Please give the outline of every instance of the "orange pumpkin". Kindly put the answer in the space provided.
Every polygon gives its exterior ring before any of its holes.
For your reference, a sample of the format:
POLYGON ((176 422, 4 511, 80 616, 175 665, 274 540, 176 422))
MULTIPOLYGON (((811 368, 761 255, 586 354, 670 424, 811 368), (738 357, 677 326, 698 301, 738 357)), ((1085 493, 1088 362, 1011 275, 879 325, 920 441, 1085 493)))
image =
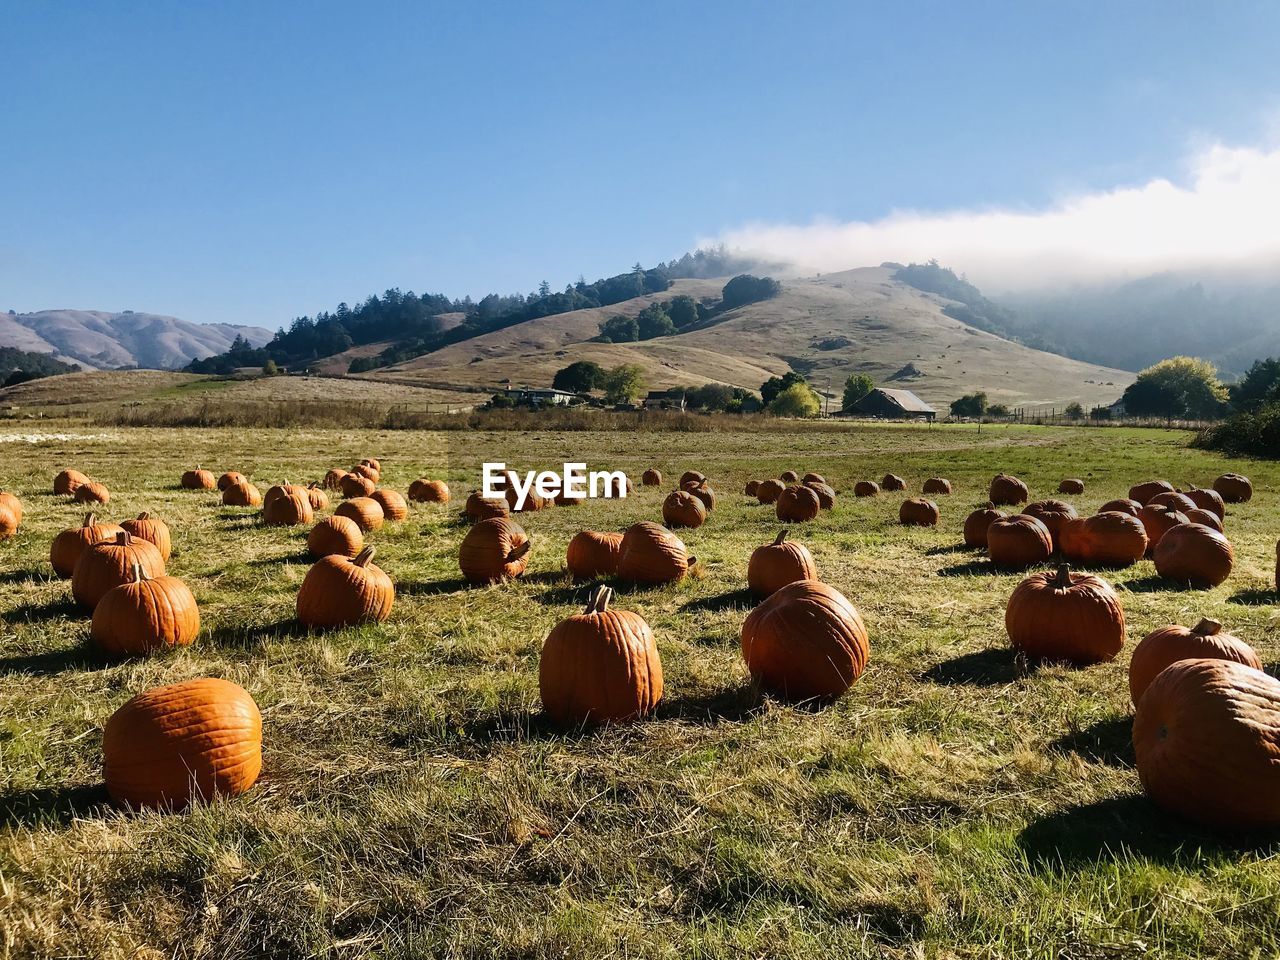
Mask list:
POLYGON ((341 481, 347 475, 347 471, 337 468, 331 468, 326 473, 323 482, 323 486, 328 490, 339 490, 341 481))
POLYGON ((1142 505, 1136 501, 1126 498, 1120 498, 1108 501, 1098 508, 1097 513, 1112 512, 1118 512, 1125 513, 1138 518, 1142 505))
POLYGON ((1225 581, 1231 573, 1234 562, 1234 552, 1230 541, 1220 532, 1210 527, 1199 524, 1184 523, 1167 531, 1152 552, 1157 572, 1161 577, 1200 589, 1215 587, 1225 581))
POLYGON ((333 555, 355 558, 363 548, 364 544, 363 534, 359 526, 348 517, 335 515, 317 522, 309 533, 307 543, 310 554, 317 558, 333 555))
POLYGON ((834 508, 836 496, 835 490, 829 485, 824 482, 806 481, 802 484, 813 491, 818 497, 820 508, 824 510, 829 510, 834 508))
POLYGON ((749 671, 765 689, 786 698, 799 701, 835 697, 844 693, 863 673, 869 657, 869 642, 866 628, 857 609, 836 589, 814 579, 790 583, 775 591, 748 615, 741 630, 741 649, 749 671))
POLYGON ((1029 491, 1027 485, 1017 477, 1001 473, 992 479, 989 489, 989 501, 998 506, 1003 505, 1015 505, 1026 503, 1029 499, 1029 491))
POLYGON ((450 490, 445 482, 437 480, 419 479, 410 484, 409 491, 409 499, 415 502, 432 503, 448 503, 451 498, 450 490))
POLYGON ((1194 503, 1196 508, 1214 513, 1220 521, 1225 519, 1225 502, 1222 496, 1214 490, 1198 488, 1193 486, 1186 492, 1186 496, 1194 503))
POLYGON ((18 531, 20 524, 20 520, 18 516, 11 508, 6 505, 0 504, 0 541, 8 539, 14 536, 18 531))
POLYGON ((383 525, 385 518, 381 504, 376 500, 370 497, 358 497, 344 501, 335 510, 333 515, 346 517, 354 521, 364 533, 380 529, 383 525))
POLYGON ((965 547, 986 549, 988 531, 991 524, 998 520, 1005 519, 1007 515, 1002 511, 998 510, 989 501, 986 506, 973 511, 966 517, 963 526, 963 540, 965 547))
POLYGON ((802 580, 819 580, 817 566, 809 550, 801 543, 787 540, 787 530, 783 528, 772 543, 756 547, 749 559, 747 577, 749 589, 759 597, 769 596, 785 585, 802 580))
POLYGON ((618 576, 622 581, 654 585, 677 581, 683 578, 696 563, 696 558, 689 556, 684 543, 674 533, 655 523, 641 522, 631 527, 624 533, 618 567, 618 576))
POLYGON ((783 491, 786 489, 786 485, 780 480, 769 479, 761 482, 758 486, 756 496, 760 504, 765 505, 774 504, 783 491))
POLYGON ((1011 596, 1006 609, 1006 629, 1013 646, 1031 658, 1087 664, 1112 660, 1124 645, 1125 618, 1118 599, 1108 582, 1090 575, 1073 573, 1065 563, 1053 572, 1036 573, 1022 581, 1011 596))
POLYGON ((104 484, 94 481, 90 481, 77 486, 72 496, 74 501, 78 503, 91 503, 104 505, 110 502, 110 494, 108 489, 104 484))
POLYGON ((1132 702, 1137 705, 1145 691, 1160 673, 1175 662, 1194 659, 1213 659, 1230 660, 1261 670, 1263 666, 1255 651, 1243 641, 1223 631, 1222 623, 1207 618, 1200 620, 1193 629, 1171 624, 1152 631, 1135 647, 1130 663, 1128 676, 1132 702))
POLYGON ((1145 527, 1139 518, 1119 511, 1107 511, 1090 517, 1067 520, 1060 526, 1058 546, 1063 555, 1073 563, 1092 566, 1119 567, 1130 566, 1143 558, 1149 545, 1145 527))
POLYGON ((1070 495, 1079 495, 1085 493, 1085 484, 1081 479, 1075 478, 1070 478, 1061 480, 1057 492, 1070 495))
POLYGON ((464 512, 467 517, 475 521, 508 516, 510 511, 505 499, 485 498, 481 491, 472 491, 464 505, 464 512))
POLYGON ((712 512, 715 508, 716 502, 716 495, 713 489, 705 482, 699 483, 691 482, 684 485, 681 489, 699 499, 703 504, 708 514, 712 512))
POLYGON ((313 482, 306 487, 306 494, 313 512, 314 513, 322 511, 328 508, 329 504, 329 498, 320 484, 313 482))
POLYGON ((477 522, 469 531, 460 546, 459 565, 465 579, 474 584, 490 584, 517 577, 524 573, 527 563, 527 556, 533 544, 521 526, 509 518, 492 518, 477 522))
POLYGON ((682 473, 679 479, 679 486, 683 487, 687 483, 693 482, 696 483, 703 483, 707 482, 707 477, 699 471, 689 470, 682 473))
POLYGON ((608 532, 582 531, 574 536, 568 544, 566 556, 566 566, 575 579, 592 579, 602 576, 616 574, 621 553, 622 533, 608 532))
POLYGON ((1053 552, 1052 538, 1048 528, 1037 518, 1024 514, 1019 514, 992 522, 987 529, 987 543, 989 556, 994 566, 1009 569, 1023 569, 1048 560, 1053 552))
POLYGON ((753 498, 757 497, 761 481, 753 479, 746 482, 744 489, 744 494, 749 497, 753 498))
POLYGON ((81 553, 72 574, 72 591, 77 604, 92 611, 108 590, 133 580, 135 565, 147 577, 162 577, 165 573, 165 563, 160 553, 154 545, 146 541, 133 538, 127 531, 121 530, 114 540, 101 541, 88 546, 81 553))
POLYGON ((331 554, 320 559, 309 569, 300 587, 296 602, 297 620, 309 628, 335 628, 364 623, 385 621, 390 614, 396 592, 390 577, 372 562, 376 549, 366 546, 353 560, 339 554, 331 554))
POLYGON ((791 484, 795 483, 799 480, 799 476, 797 472, 793 470, 785 470, 777 478, 785 484, 791 484))
POLYGON ((353 499, 367 497, 373 493, 377 486, 374 480, 359 474, 349 473, 339 481, 339 487, 344 498, 353 499))
POLYGON ((224 491, 235 484, 240 483, 249 483, 248 479, 240 473, 235 471, 228 471, 221 475, 217 482, 217 486, 220 491, 224 491))
POLYGON ((256 486, 246 480, 241 480, 224 488, 222 492, 222 502, 223 506, 240 507, 259 507, 262 502, 262 497, 256 486))
POLYGON ((195 599, 183 580, 167 575, 151 578, 135 563, 132 572, 132 579, 107 591, 94 609, 91 627, 91 638, 96 647, 109 656, 121 657, 152 654, 157 651, 191 644, 200 632, 200 617, 195 599))
POLYGON ((665 499, 662 506, 662 514, 665 524, 672 528, 697 528, 704 524, 707 518, 706 509, 702 501, 691 493, 681 490, 670 493, 665 499))
POLYGON ((56 475, 53 482, 53 494, 61 496, 71 496, 80 485, 90 482, 90 478, 81 472, 71 469, 66 469, 56 475))
POLYGON ((1216 513, 1204 509, 1196 508, 1186 512, 1187 520, 1189 524, 1198 524, 1207 526, 1219 532, 1224 532, 1222 522, 1216 513))
POLYGON ((661 472, 654 468, 649 468, 644 471, 642 475, 642 485, 647 486, 661 486, 663 478, 661 472))
POLYGON ((921 498, 911 498, 903 502, 900 507, 899 514, 900 523, 904 525, 935 527, 940 520, 940 511, 936 504, 929 500, 921 498))
POLYGON ((880 489, 890 492, 897 492, 904 491, 908 488, 904 479, 896 475, 890 474, 886 474, 881 480, 879 485, 880 489))
POLYGON ((293 486, 272 487, 264 499, 263 512, 263 520, 266 524, 276 526, 289 526, 306 525, 314 522, 314 513, 309 496, 305 488, 293 486))
POLYGON ((349 474, 367 479, 375 485, 380 481, 380 470, 374 467, 371 463, 365 462, 361 462, 353 467, 349 474))
POLYGON ((1185 513, 1197 508, 1195 502, 1187 496, 1175 491, 1167 491, 1156 495, 1148 501, 1147 506, 1161 506, 1170 507, 1179 512, 1185 513))
POLYGON ((1053 499, 1047 499, 1033 502, 1024 507, 1022 513, 1041 521, 1048 530, 1055 550, 1059 548, 1059 541, 1063 524, 1078 517, 1074 507, 1064 501, 1053 499))
POLYGON ((1148 542, 1148 554, 1152 553, 1165 534, 1174 527, 1188 522, 1186 516, 1172 507, 1149 504, 1143 506, 1139 513, 1138 518, 1142 523, 1147 534, 1148 542))
POLYGON ((4 509, 11 513, 14 519, 15 525, 20 524, 24 515, 23 505, 17 496, 8 492, 0 491, 0 509, 4 509))
POLYGON ((370 499, 376 501, 382 509, 384 517, 388 522, 401 522, 409 516, 409 508, 404 498, 396 491, 385 488, 379 488, 370 495, 370 499))
POLYGON ((213 473, 197 465, 193 470, 184 471, 180 479, 180 485, 183 489, 200 490, 211 490, 216 488, 217 482, 213 473))
POLYGON ((1150 480, 1132 486, 1129 491, 1129 499, 1136 501, 1142 506, 1146 506, 1151 499, 1160 494, 1174 491, 1173 485, 1166 480, 1150 480))
POLYGON ((183 808, 193 800, 236 795, 249 790, 261 771, 262 719, 253 698, 241 687, 224 679, 204 678, 152 689, 133 697, 109 718, 103 734, 104 775, 108 792, 118 803, 137 808, 183 808))
POLYGON ((923 485, 922 492, 927 495, 931 494, 938 495, 949 495, 953 492, 951 482, 945 478, 934 477, 926 480, 923 485))
POLYGON ((129 533, 132 537, 149 542, 157 548, 163 560, 167 563, 172 553, 172 544, 170 531, 164 521, 153 517, 147 512, 139 513, 137 518, 125 521, 121 524, 121 528, 129 533))
POLYGON ((1213 488, 1222 498, 1227 503, 1241 503, 1249 501, 1253 494, 1253 487, 1250 479, 1240 474, 1228 473, 1217 478, 1213 484, 1213 488))
POLYGON ((358 462, 362 465, 367 466, 380 473, 381 471, 381 465, 379 460, 375 458, 363 458, 358 462))
POLYGON ((821 503, 818 493, 810 487, 797 484, 793 484, 784 489, 775 502, 775 515, 781 522, 806 522, 817 517, 821 509, 821 503))
POLYGON ((88 513, 81 526, 62 531, 52 541, 50 552, 50 562, 58 576, 65 579, 72 576, 76 564, 85 548, 92 544, 106 540, 114 540, 119 533, 124 532, 122 527, 112 523, 97 523, 94 513, 88 513))
POLYGON ((874 497, 880 494, 880 486, 873 481, 863 480, 857 482, 854 487, 854 496, 860 498, 874 497))

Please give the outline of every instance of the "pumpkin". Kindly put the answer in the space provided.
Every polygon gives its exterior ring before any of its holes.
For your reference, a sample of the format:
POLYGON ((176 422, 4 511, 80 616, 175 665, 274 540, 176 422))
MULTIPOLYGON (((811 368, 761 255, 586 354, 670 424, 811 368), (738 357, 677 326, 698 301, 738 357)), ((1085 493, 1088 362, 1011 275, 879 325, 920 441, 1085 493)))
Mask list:
POLYGON ((132 579, 107 591, 94 609, 91 626, 91 638, 96 647, 109 656, 127 656, 144 655, 172 647, 190 645, 200 633, 200 618, 196 602, 190 590, 182 580, 168 575, 150 577, 135 563, 132 572, 132 579))
POLYGON ((380 470, 376 469, 370 464, 362 462, 354 466, 349 473, 354 476, 361 477, 370 481, 376 485, 380 480, 380 470))
POLYGON ((785 522, 805 522, 817 517, 821 509, 821 503, 818 493, 810 487, 798 484, 792 484, 784 489, 775 502, 775 515, 778 520, 785 522))
POLYGON ((395 599, 395 589, 390 577, 371 561, 376 553, 372 546, 365 546, 353 559, 337 553, 324 556, 309 569, 300 587, 296 602, 297 621, 310 628, 336 628, 371 622, 384 622, 390 614, 395 599))
POLYGON ((172 554, 172 544, 170 530, 165 522, 152 516, 147 512, 142 512, 134 519, 126 520, 120 524, 121 528, 129 533, 132 537, 147 541, 157 548, 163 560, 167 563, 172 554))
POLYGON ((989 501, 996 505, 1015 505, 1026 503, 1029 499, 1029 491, 1027 485, 1017 477, 1001 473, 992 479, 989 489, 989 501))
POLYGON ((1010 569, 1023 569, 1048 560, 1053 552, 1052 537, 1049 530, 1041 520, 1026 514, 1019 514, 991 522, 987 530, 987 543, 989 556, 994 566, 1010 569))
POLYGON ((642 485, 647 486, 661 486, 663 478, 661 472, 655 468, 647 468, 642 475, 642 485))
POLYGON ((1007 633, 1014 648, 1034 659, 1065 661, 1084 665, 1112 660, 1124 645, 1125 619, 1118 598, 1107 582, 1091 575, 1075 573, 1064 563, 1056 571, 1033 574, 1022 581, 1014 591, 1007 605, 1005 620, 1007 633))
POLYGON ((318 522, 309 532, 307 542, 308 551, 313 557, 320 558, 332 555, 355 557, 363 549, 364 543, 363 533, 355 521, 345 516, 334 515, 318 522))
POLYGON ((228 471, 221 475, 217 482, 217 486, 220 491, 224 491, 229 487, 237 483, 249 483, 248 479, 240 473, 235 471, 228 471))
POLYGON ((314 520, 314 511, 305 487, 273 487, 264 498, 263 509, 263 519, 266 524, 277 526, 294 526, 311 524, 314 520))
POLYGON ((662 507, 662 516, 667 526, 673 528, 697 528, 705 523, 707 516, 706 509, 702 501, 687 491, 674 491, 665 498, 662 507))
POLYGON ((319 512, 328 508, 329 504, 329 498, 319 483, 313 482, 306 487, 306 494, 313 512, 319 512))
POLYGON ((256 486, 244 479, 225 488, 222 493, 222 502, 223 506, 244 507, 256 507, 261 505, 262 497, 256 486))
POLYGON ((261 770, 262 722, 260 713, 251 696, 237 684, 217 678, 202 678, 147 690, 128 701, 107 720, 103 736, 104 777, 108 792, 116 802, 135 808, 181 809, 195 800, 242 794, 254 784, 261 770))
POLYGON ((20 524, 24 515, 23 505, 17 496, 8 492, 0 491, 0 509, 4 509, 8 511, 13 515, 16 524, 20 524))
POLYGON ((81 553, 72 574, 72 593, 77 603, 85 609, 93 610, 104 595, 112 588, 131 581, 134 577, 135 565, 147 577, 159 577, 165 575, 165 563, 158 549, 147 541, 133 538, 127 531, 121 530, 113 540, 100 541, 86 547, 81 553))
POLYGON ((180 477, 180 485, 183 489, 200 490, 210 490, 215 489, 217 484, 215 476, 211 471, 204 469, 198 465, 192 470, 185 471, 180 477))
POLYGON ((1146 531, 1148 539, 1148 554, 1152 553, 1159 542, 1167 532, 1175 526, 1188 523, 1185 515, 1173 508, 1147 504, 1140 510, 1138 518, 1142 523, 1146 531))
POLYGON ((651 522, 639 522, 624 533, 618 565, 618 577, 624 581, 651 585, 679 581, 696 563, 696 558, 689 556, 684 543, 670 530, 651 522))
POLYGON ((795 483, 799 480, 799 476, 797 472, 793 470, 785 470, 777 478, 785 484, 791 484, 795 483))
POLYGON ((263 495, 262 500, 264 509, 277 499, 295 495, 300 495, 306 498, 306 488, 286 481, 282 484, 271 485, 263 495))
POLYGON ((323 480, 323 486, 328 490, 339 490, 341 481, 347 475, 347 471, 337 468, 332 468, 327 471, 323 480))
POLYGON ((1192 486, 1185 494, 1194 503, 1196 508, 1215 513, 1220 520, 1225 520, 1225 502, 1222 496, 1214 490, 1199 488, 1192 486))
POLYGON ((1162 807, 1185 818, 1214 827, 1241 830, 1273 828, 1280 824, 1280 682, 1260 670, 1226 659, 1206 658, 1177 661, 1158 674, 1139 700, 1133 727, 1133 742, 1139 777, 1148 796, 1162 807))
POLYGON ((371 497, 359 497, 344 501, 334 510, 334 515, 346 517, 354 521, 364 533, 380 529, 383 525, 385 517, 381 503, 371 497))
POLYGON ((1227 579, 1233 567, 1234 553, 1231 543, 1221 532, 1202 524, 1184 523, 1167 531, 1153 550, 1153 557, 1157 572, 1161 577, 1201 589, 1215 587, 1227 579))
POLYGON ((1216 513, 1204 509, 1197 508, 1187 511, 1185 515, 1189 524, 1198 524, 1207 526, 1219 532, 1224 532, 1224 528, 1221 520, 1216 513))
POLYGON ((1058 493, 1073 495, 1082 495, 1085 491, 1085 484, 1081 479, 1075 478, 1068 478, 1061 481, 1058 487, 1058 493))
POLYGON ((880 490, 880 486, 873 481, 863 480, 857 482, 854 487, 854 491, 855 497, 862 498, 879 496, 880 490))
POLYGON ((692 482, 699 483, 703 483, 707 481, 707 477, 699 471, 690 470, 682 473, 679 479, 679 484, 682 488, 686 484, 692 482))
POLYGON ((758 596, 767 597, 787 584, 802 580, 820 580, 816 564, 810 552, 803 544, 787 539, 787 529, 782 529, 773 542, 756 548, 749 558, 747 577, 749 589, 758 596))
POLYGON ((1041 521, 1048 530, 1055 550, 1059 549, 1059 542, 1062 525, 1069 520, 1076 519, 1077 514, 1073 506, 1063 501, 1054 499, 1047 499, 1030 503, 1022 510, 1022 514, 1035 518, 1041 521))
POLYGON ((362 465, 367 466, 380 473, 381 471, 381 465, 379 460, 375 458, 363 458, 358 462, 362 465))
POLYGON ((891 474, 886 474, 880 482, 879 487, 885 491, 897 492, 906 490, 906 482, 901 477, 891 474))
POLYGON ((1184 513, 1198 508, 1195 501, 1182 493, 1167 491, 1156 495, 1148 501, 1147 506, 1164 506, 1171 507, 1176 511, 1184 513))
POLYGON ((9 506, 0 505, 0 541, 8 539, 14 536, 18 531, 20 524, 20 519, 9 506))
POLYGON ((1138 562, 1146 553, 1149 543, 1145 527, 1138 517, 1118 511, 1107 511, 1085 518, 1078 518, 1064 522, 1059 529, 1058 546, 1061 553, 1072 563, 1091 566, 1124 567, 1138 562))
POLYGON ((1098 513, 1109 512, 1117 512, 1126 513, 1134 517, 1138 517, 1142 507, 1137 501, 1126 498, 1120 498, 1108 501, 1098 508, 1098 513))
POLYGON ((570 494, 567 488, 561 488, 551 500, 551 503, 558 506, 572 506, 581 505, 586 499, 586 493, 580 493, 570 494))
POLYGON ((1165 480, 1150 480, 1135 485, 1130 488, 1128 498, 1144 506, 1153 498, 1161 493, 1174 492, 1174 486, 1165 480))
POLYGON ((1230 660, 1260 670, 1264 667, 1253 648, 1241 640, 1225 632, 1220 622, 1206 618, 1200 620, 1193 629, 1174 624, 1165 626, 1152 631, 1135 647, 1130 663, 1128 677, 1132 702, 1137 705, 1145 691, 1160 673, 1175 662, 1194 659, 1211 659, 1230 660))
POLYGON ((490 518, 477 523, 469 530, 460 547, 459 566, 465 578, 473 584, 496 583, 506 579, 517 577, 524 573, 532 543, 521 526, 509 518, 490 518))
POLYGON ((544 509, 553 505, 553 500, 540 496, 533 488, 529 489, 522 506, 517 507, 519 495, 513 485, 507 485, 504 496, 511 513, 535 512, 544 509))
POLYGON ((904 501, 900 507, 899 514, 900 523, 904 525, 926 526, 930 527, 936 526, 940 518, 940 511, 936 504, 929 500, 921 498, 912 498, 904 501))
POLYGON ((822 475, 812 472, 807 472, 800 478, 800 482, 807 485, 810 484, 826 484, 826 480, 822 475))
POLYGON ((110 494, 108 489, 104 484, 94 481, 90 481, 77 486, 72 496, 74 501, 78 503, 93 503, 105 505, 110 502, 110 494))
POLYGON ((90 478, 81 472, 71 469, 66 469, 56 475, 53 482, 53 494, 61 496, 69 496, 73 495, 77 487, 86 483, 90 482, 90 478))
POLYGON ((545 640, 539 663, 539 685, 544 712, 560 726, 628 722, 652 713, 663 695, 662 667, 654 636, 647 622, 636 612, 609 610, 612 591, 602 585, 582 612, 556 624, 545 640))
POLYGON ((694 496, 700 500, 708 513, 712 512, 716 504, 716 496, 714 490, 705 483, 691 483, 682 486, 682 490, 694 496))
POLYGON ((344 498, 352 499, 370 496, 377 487, 376 482, 370 478, 350 472, 339 481, 340 490, 344 498))
POLYGON ((381 506, 385 520, 393 522, 399 522, 405 520, 409 514, 409 508, 404 498, 396 491, 386 488, 379 488, 370 495, 370 499, 374 500, 381 506))
POLYGON ((966 517, 963 527, 963 538, 965 546, 972 548, 986 548, 988 531, 991 524, 1006 517, 1005 513, 995 508, 994 504, 989 503, 984 507, 973 511, 966 517))
POLYGON ((433 503, 448 503, 451 498, 450 490, 445 482, 437 480, 419 479, 412 482, 408 490, 409 499, 414 502, 433 503))
POLYGON ((489 499, 484 497, 482 491, 473 491, 468 497, 464 506, 464 512, 466 516, 474 521, 508 516, 510 511, 506 499, 489 499))
POLYGON ((1233 473, 1227 473, 1217 478, 1213 483, 1213 488, 1222 498, 1225 503, 1241 503, 1249 501, 1254 493, 1251 481, 1245 476, 1233 473))
POLYGON ((566 566, 575 579, 592 579, 602 576, 616 574, 621 553, 623 534, 614 532, 583 531, 573 536, 568 545, 566 555, 566 566))
POLYGON ((949 495, 952 493, 952 486, 950 480, 943 478, 935 477, 926 480, 923 485, 922 491, 924 494, 949 495))
POLYGON ((88 513, 81 526, 62 531, 52 541, 50 552, 50 562, 58 576, 65 579, 71 577, 82 552, 90 545, 106 540, 114 540, 119 533, 124 532, 122 527, 112 523, 97 523, 94 513, 88 513))
POLYGON ((758 487, 756 495, 760 504, 765 505, 769 505, 775 503, 780 494, 786 489, 786 485, 780 480, 769 479, 761 482, 758 487))
POLYGON ((741 630, 741 649, 748 669, 764 689, 793 700, 825 699, 841 695, 862 675, 869 657, 868 633, 858 610, 836 589, 817 580, 802 580, 780 587, 747 616, 741 630))
POLYGON ((744 489, 744 494, 749 497, 756 497, 760 486, 760 481, 753 479, 746 482, 744 489))
POLYGON ((818 496, 820 508, 824 510, 829 510, 834 508, 836 496, 835 490, 829 485, 824 482, 819 482, 809 481, 802 484, 812 490, 818 496))

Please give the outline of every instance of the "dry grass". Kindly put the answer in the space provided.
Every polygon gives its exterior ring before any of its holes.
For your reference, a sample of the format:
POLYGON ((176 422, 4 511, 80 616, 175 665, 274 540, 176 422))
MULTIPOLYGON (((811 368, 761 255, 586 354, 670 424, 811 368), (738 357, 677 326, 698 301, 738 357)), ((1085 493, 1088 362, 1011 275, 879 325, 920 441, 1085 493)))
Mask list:
MULTIPOLYGON (((1161 815, 1141 797, 1128 742, 1127 655, 1092 670, 1026 669, 1005 648, 1001 611, 1018 577, 996 574, 956 545, 960 522, 998 469, 1015 471, 1048 496, 1062 476, 1083 475, 1090 489, 1075 501, 1089 510, 1149 475, 1204 482, 1235 463, 1186 447, 1183 434, 1129 430, 854 428, 781 433, 466 432, 111 428, 106 436, 4 445, 3 485, 21 492, 29 513, 19 537, 0 545, 0 957, 914 957, 1272 956, 1280 949, 1280 875, 1271 838, 1213 836, 1161 815), (424 507, 372 538, 399 591, 389 623, 313 636, 291 627, 304 532, 262 528, 250 512, 221 509, 212 495, 174 489, 179 472, 193 463, 250 471, 258 481, 310 478, 367 454, 383 459, 388 485, 402 489, 419 473, 445 477, 462 494, 487 458, 532 468, 582 458, 596 466, 705 470, 722 495, 710 524, 686 537, 706 575, 666 589, 624 592, 618 603, 642 613, 657 633, 668 689, 657 719, 627 728, 565 733, 548 728, 538 710, 536 658, 544 635, 587 596, 561 572, 565 543, 576 530, 657 517, 660 492, 525 516, 535 547, 529 576, 495 589, 466 589, 457 580, 458 511, 424 507), (777 531, 771 513, 739 495, 744 481, 787 468, 821 471, 843 493, 834 512, 800 530, 824 576, 860 606, 872 632, 872 664, 849 696, 821 711, 756 698, 737 652, 747 554, 777 531), (149 508, 172 523, 177 550, 169 568, 193 585, 206 627, 194 647, 147 661, 101 664, 84 647, 87 626, 45 564, 49 539, 81 512, 46 493, 53 472, 72 464, 109 483, 115 520, 149 508), (251 795, 180 814, 127 816, 103 805, 99 765, 101 725, 136 690, 199 675, 223 675, 247 686, 264 710, 266 773, 251 795), (855 502, 852 481, 891 470, 918 484, 936 474, 956 482, 939 530, 906 530, 894 523, 899 496, 855 502)), ((1209 593, 1174 592, 1155 580, 1149 562, 1116 574, 1134 640, 1159 623, 1217 616, 1273 663, 1280 657, 1273 565, 1280 464, 1245 464, 1259 495, 1227 518, 1239 561, 1232 579, 1209 593)))

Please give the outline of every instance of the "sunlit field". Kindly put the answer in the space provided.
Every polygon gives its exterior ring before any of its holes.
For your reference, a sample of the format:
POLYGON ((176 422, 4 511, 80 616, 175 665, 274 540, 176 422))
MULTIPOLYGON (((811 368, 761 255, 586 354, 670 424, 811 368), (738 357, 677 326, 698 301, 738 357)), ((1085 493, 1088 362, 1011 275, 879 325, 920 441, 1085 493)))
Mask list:
POLYGON ((922 957, 1266 957, 1280 952, 1280 840, 1209 832, 1164 814, 1143 796, 1134 765, 1126 668, 1132 646, 1153 627, 1213 617, 1254 647, 1272 671, 1280 657, 1280 603, 1274 587, 1280 463, 1233 461, 1188 447, 1186 433, 1119 429, 905 426, 748 433, 489 433, 335 430, 138 429, 45 423, 2 428, 0 481, 25 502, 19 535, 0 544, 0 957, 922 957), (1116 661, 1085 669, 1029 665, 1013 656, 1004 631, 1004 604, 1023 573, 994 573, 981 554, 959 546, 962 521, 1000 470, 1022 476, 1035 499, 1053 496, 1062 477, 1084 478, 1087 492, 1069 499, 1083 514, 1151 477, 1204 486, 1228 469, 1251 476, 1254 500, 1229 507, 1225 528, 1237 551, 1233 575, 1212 591, 1173 590, 1148 562, 1101 574, 1119 589, 1129 640, 1116 661), (566 543, 576 532, 660 519, 660 502, 686 468, 707 473, 720 499, 706 526, 682 533, 700 572, 671 587, 620 590, 613 605, 642 614, 655 631, 667 688, 654 718, 623 727, 561 731, 540 713, 537 661, 544 637, 593 592, 564 573, 566 543), (742 494, 746 480, 816 470, 840 492, 835 508, 791 532, 813 552, 821 575, 859 608, 870 632, 871 664, 846 696, 827 706, 799 708, 758 693, 742 661, 738 631, 754 602, 744 588, 748 555, 779 532, 774 512, 742 494), (403 492, 419 476, 447 479, 455 498, 448 506, 413 505, 409 519, 368 535, 397 590, 391 619, 380 625, 309 634, 294 623, 294 599, 307 568, 306 529, 263 527, 255 510, 220 507, 218 493, 178 489, 180 473, 197 465, 246 473, 259 485, 314 480, 367 456, 381 459, 384 485, 403 492), (115 709, 144 688, 202 676, 230 678, 253 694, 264 717, 264 773, 249 793, 175 813, 128 813, 111 806, 101 782, 102 726, 115 709), (50 539, 88 511, 50 492, 54 473, 72 466, 107 484, 112 501, 96 513, 117 522, 147 510, 169 522, 176 547, 167 568, 195 591, 204 626, 193 646, 140 661, 103 662, 88 644, 88 622, 48 564, 50 539), (470 588, 459 577, 460 507, 486 459, 539 470, 578 460, 638 476, 652 465, 667 479, 630 497, 519 515, 534 544, 527 574, 500 587, 470 588), (953 480, 936 530, 899 526, 900 493, 855 501, 853 482, 889 472, 906 477, 912 495, 933 475, 953 480))

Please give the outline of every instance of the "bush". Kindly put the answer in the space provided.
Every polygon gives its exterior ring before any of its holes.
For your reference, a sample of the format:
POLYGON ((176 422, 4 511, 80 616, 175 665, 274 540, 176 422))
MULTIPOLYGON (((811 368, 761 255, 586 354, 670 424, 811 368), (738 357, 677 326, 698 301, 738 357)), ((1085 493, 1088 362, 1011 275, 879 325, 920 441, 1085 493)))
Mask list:
POLYGON ((950 407, 951 417, 981 417, 986 413, 988 399, 985 392, 977 392, 962 397, 951 402, 950 407))
POLYGON ((802 381, 792 384, 778 394, 769 405, 769 412, 776 416, 805 418, 816 417, 821 411, 821 399, 815 391, 802 381))
POLYGON ((1280 459, 1280 399, 1263 404, 1256 412, 1238 413, 1225 421, 1203 431, 1194 442, 1196 446, 1222 452, 1232 456, 1255 456, 1270 459, 1280 459))
POLYGON ((634 342, 640 339, 639 324, 635 318, 618 315, 608 319, 600 324, 600 339, 607 343, 619 343, 634 342))
POLYGON ((734 277, 722 289, 722 308, 726 310, 771 298, 781 292, 782 286, 778 281, 768 277, 760 278, 746 274, 734 277))

